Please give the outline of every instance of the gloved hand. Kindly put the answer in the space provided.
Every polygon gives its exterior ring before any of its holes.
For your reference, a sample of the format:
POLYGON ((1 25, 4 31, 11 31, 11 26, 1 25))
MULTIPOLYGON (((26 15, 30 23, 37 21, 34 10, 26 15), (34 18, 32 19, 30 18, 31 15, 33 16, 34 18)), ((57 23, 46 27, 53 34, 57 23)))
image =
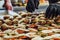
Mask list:
POLYGON ((29 12, 34 12, 35 11, 35 7, 34 0, 28 0, 27 7, 26 5, 26 10, 29 12))
POLYGON ((36 9, 38 9, 39 4, 39 0, 34 0, 34 4, 36 9))
POLYGON ((49 5, 49 6, 46 11, 45 16, 45 17, 49 19, 53 19, 55 17, 56 18, 59 14, 60 16, 60 12, 58 11, 60 11, 60 7, 58 3, 56 3, 49 5))

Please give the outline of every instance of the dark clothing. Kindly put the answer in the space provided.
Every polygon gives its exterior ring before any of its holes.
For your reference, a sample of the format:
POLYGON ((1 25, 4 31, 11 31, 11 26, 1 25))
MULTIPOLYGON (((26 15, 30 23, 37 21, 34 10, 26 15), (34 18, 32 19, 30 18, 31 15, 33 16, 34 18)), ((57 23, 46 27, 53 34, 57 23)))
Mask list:
POLYGON ((28 0, 27 7, 26 5, 26 10, 29 12, 34 12, 36 8, 37 9, 38 9, 39 1, 40 0, 28 0))
POLYGON ((51 3, 55 3, 59 1, 60 0, 48 0, 50 4, 51 3))
POLYGON ((39 5, 39 0, 36 0, 34 1, 35 7, 37 10, 39 5))
POLYGON ((60 16, 60 4, 56 2, 60 1, 58 0, 49 0, 50 5, 48 7, 45 14, 45 17, 49 19, 49 18, 53 18, 58 16, 59 14, 60 16))
POLYGON ((58 15, 60 15, 60 3, 58 3, 57 6, 58 11, 58 15))
POLYGON ((45 13, 46 17, 47 18, 53 18, 52 15, 55 15, 57 13, 57 9, 55 4, 50 4, 52 5, 49 5, 46 11, 46 15, 45 13))
POLYGON ((28 12, 32 12, 36 10, 35 9, 34 0, 28 0, 27 7, 26 5, 26 9, 28 12))

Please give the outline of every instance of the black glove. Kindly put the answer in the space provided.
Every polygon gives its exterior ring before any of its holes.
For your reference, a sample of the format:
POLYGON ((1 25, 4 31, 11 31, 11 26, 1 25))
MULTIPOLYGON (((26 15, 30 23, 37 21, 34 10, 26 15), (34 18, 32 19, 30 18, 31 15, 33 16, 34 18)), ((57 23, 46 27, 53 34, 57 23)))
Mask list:
POLYGON ((35 11, 35 7, 34 0, 28 0, 27 7, 26 5, 26 10, 29 12, 34 12, 35 11))
POLYGON ((38 9, 39 4, 39 0, 34 0, 35 8, 38 9))
POLYGON ((53 18, 58 16, 59 14, 60 16, 60 7, 58 3, 56 3, 49 5, 49 6, 46 11, 45 16, 45 17, 49 19, 53 19, 53 18))
POLYGON ((46 11, 45 16, 45 17, 50 19, 53 13, 53 7, 50 5, 49 5, 46 11))

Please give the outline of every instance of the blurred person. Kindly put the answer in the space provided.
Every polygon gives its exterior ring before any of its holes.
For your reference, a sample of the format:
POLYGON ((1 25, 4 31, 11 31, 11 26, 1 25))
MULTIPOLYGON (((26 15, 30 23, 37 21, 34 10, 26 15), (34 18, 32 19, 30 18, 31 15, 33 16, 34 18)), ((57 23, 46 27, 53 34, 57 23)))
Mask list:
POLYGON ((53 19, 55 17, 56 18, 59 14, 60 16, 60 3, 58 3, 60 0, 48 0, 49 4, 49 5, 46 11, 45 16, 45 17, 49 19, 53 19))
POLYGON ((26 4, 28 1, 29 0, 26 0, 26 4))
POLYGON ((37 10, 39 5, 39 0, 28 0, 27 4, 26 9, 28 12, 34 12, 36 8, 37 10))

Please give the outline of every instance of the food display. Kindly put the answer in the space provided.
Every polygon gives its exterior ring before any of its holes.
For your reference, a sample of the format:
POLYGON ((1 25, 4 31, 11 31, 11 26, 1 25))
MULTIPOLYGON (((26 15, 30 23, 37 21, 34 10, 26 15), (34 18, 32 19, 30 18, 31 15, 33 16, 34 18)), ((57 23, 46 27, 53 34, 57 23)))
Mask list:
POLYGON ((15 15, 11 18, 10 16, 6 15, 2 18, 4 19, 0 19, 0 40, 60 40, 60 16, 58 16, 58 17, 51 20, 52 19, 47 19, 44 17, 44 13, 34 13, 36 14, 29 13, 19 12, 19 16, 15 15))

